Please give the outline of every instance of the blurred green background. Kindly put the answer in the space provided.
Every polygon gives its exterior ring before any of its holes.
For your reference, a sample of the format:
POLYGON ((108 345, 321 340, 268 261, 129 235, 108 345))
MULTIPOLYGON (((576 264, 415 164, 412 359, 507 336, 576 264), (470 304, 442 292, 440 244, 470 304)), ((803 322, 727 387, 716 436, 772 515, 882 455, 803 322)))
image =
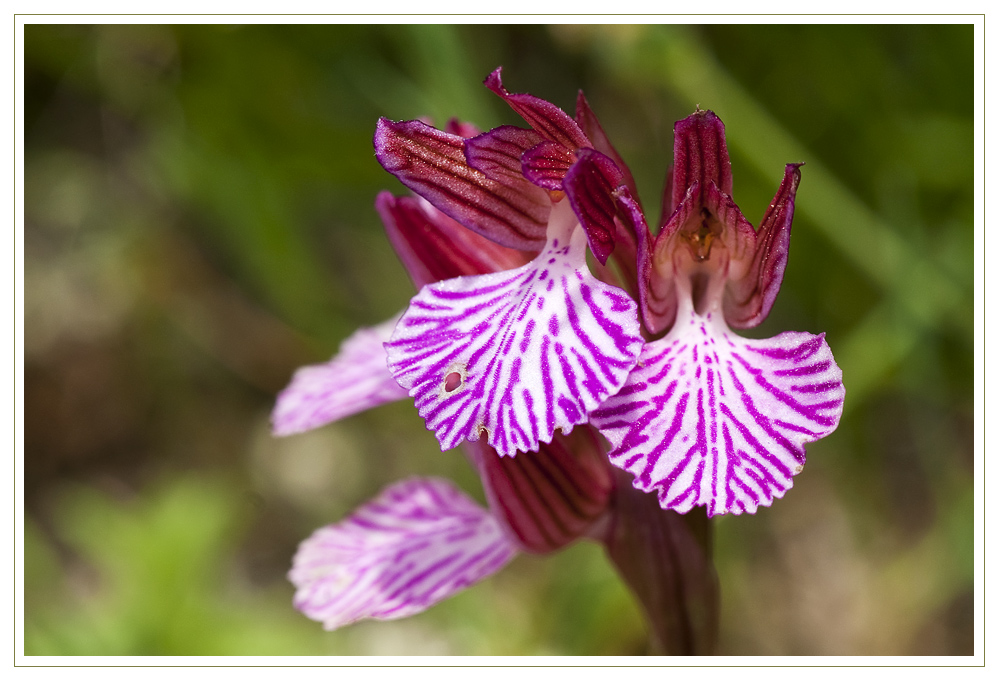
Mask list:
POLYGON ((302 436, 279 440, 269 436, 268 410, 297 365, 325 360, 355 327, 380 322, 403 308, 412 290, 371 206, 378 190, 403 188, 374 161, 371 139, 377 117, 472 120, 482 128, 521 121, 480 83, 499 64, 511 91, 533 93, 571 110, 580 87, 633 172, 653 221, 672 147, 672 123, 699 107, 716 110, 728 127, 737 202, 755 224, 773 196, 786 162, 805 161, 785 283, 769 320, 751 334, 768 337, 784 330, 824 331, 844 373, 848 401, 839 431, 809 448, 809 463, 784 499, 752 516, 717 521, 716 555, 724 599, 720 654, 973 654, 973 30, 971 26, 91 26, 25 26, 25 654, 351 654, 639 654, 647 647, 637 608, 596 545, 582 543, 551 557, 521 557, 499 575, 415 618, 387 623, 365 622, 330 634, 293 610, 285 575, 298 542, 400 478, 415 474, 448 476, 481 500, 479 481, 458 452, 441 453, 410 404, 391 404, 302 436))

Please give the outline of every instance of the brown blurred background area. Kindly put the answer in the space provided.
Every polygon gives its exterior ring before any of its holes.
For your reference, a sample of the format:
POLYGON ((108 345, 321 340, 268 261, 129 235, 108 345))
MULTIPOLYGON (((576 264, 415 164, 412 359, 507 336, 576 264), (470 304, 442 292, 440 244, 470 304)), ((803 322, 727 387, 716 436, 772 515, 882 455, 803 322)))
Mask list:
POLYGON ((302 436, 276 440, 269 434, 268 411, 297 366, 326 359, 356 327, 380 322, 402 309, 414 291, 382 232, 372 201, 380 189, 404 190, 375 161, 370 142, 377 117, 470 120, 483 128, 520 121, 480 83, 499 64, 511 91, 536 93, 570 111, 580 87, 633 171, 649 214, 654 217, 671 155, 672 123, 699 107, 715 110, 726 123, 733 160, 735 200, 755 224, 769 203, 786 162, 805 161, 785 284, 770 317, 753 335, 770 336, 785 330, 824 332, 844 372, 848 405, 838 432, 810 448, 807 466, 785 498, 753 516, 717 520, 716 555, 724 602, 720 654, 972 655, 973 649, 973 35, 972 26, 220 26, 56 25, 25 25, 24 359, 25 654, 67 655, 642 654, 647 648, 639 612, 596 545, 583 543, 553 557, 520 557, 504 572, 422 615, 402 621, 361 623, 330 634, 293 610, 285 574, 298 542, 402 477, 445 475, 482 500, 478 480, 458 452, 441 453, 410 404, 394 403, 302 436))

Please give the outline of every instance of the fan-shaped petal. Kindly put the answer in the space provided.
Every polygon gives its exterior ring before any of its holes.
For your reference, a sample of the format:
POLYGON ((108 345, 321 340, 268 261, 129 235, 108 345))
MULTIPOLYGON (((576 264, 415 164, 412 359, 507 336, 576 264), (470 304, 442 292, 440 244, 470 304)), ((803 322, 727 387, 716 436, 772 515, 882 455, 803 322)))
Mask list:
POLYGON ((502 455, 537 449, 540 442, 550 442, 556 429, 568 432, 574 425, 586 422, 588 414, 621 387, 641 348, 636 305, 622 289, 602 283, 589 273, 586 263, 586 237, 565 200, 553 207, 546 247, 536 259, 516 270, 471 277, 460 277, 426 287, 414 298, 386 347, 390 371, 415 399, 418 410, 445 450, 467 440, 476 441, 485 430, 489 444, 502 455))
POLYGON ((789 331, 767 340, 741 339, 726 328, 718 311, 701 317, 689 309, 680 314, 671 334, 646 346, 625 387, 592 415, 592 422, 612 442, 611 463, 635 475, 635 487, 648 492, 657 490, 662 507, 685 513, 696 505, 705 505, 709 514, 752 512, 784 494, 805 462, 805 444, 829 435, 839 423, 845 393, 840 371, 823 336, 789 331))
POLYGON ((288 579, 296 586, 294 605, 307 616, 322 623, 328 631, 364 618, 395 619, 417 614, 501 569, 517 553, 512 543, 506 539, 496 519, 445 480, 414 478, 392 485, 341 523, 323 527, 299 545, 288 579))
POLYGON ((407 391, 399 386, 387 369, 384 343, 389 339, 398 320, 398 316, 374 327, 359 329, 344 341, 338 353, 328 363, 306 366, 298 369, 289 385, 279 395, 271 417, 274 434, 280 436, 290 435, 307 431, 385 403, 407 398, 407 391))

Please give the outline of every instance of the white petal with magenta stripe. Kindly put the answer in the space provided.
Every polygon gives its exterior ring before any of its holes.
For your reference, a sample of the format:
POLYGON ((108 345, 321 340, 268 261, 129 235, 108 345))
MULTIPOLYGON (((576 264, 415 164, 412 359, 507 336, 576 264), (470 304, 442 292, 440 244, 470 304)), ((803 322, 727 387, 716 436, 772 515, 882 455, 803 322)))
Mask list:
POLYGON ((537 450, 540 442, 550 442, 556 429, 567 432, 575 425, 586 422, 589 413, 621 387, 641 348, 636 305, 624 291, 595 279, 586 266, 586 236, 565 200, 553 207, 546 247, 537 258, 519 269, 479 276, 461 277, 424 287, 412 301, 386 347, 390 371, 415 399, 418 410, 445 450, 467 440, 476 441, 485 430, 489 444, 502 455, 537 450))
POLYGON ((614 446, 610 456, 612 463, 634 475, 636 488, 658 493, 662 507, 686 513, 696 505, 705 505, 709 514, 750 512, 784 494, 805 462, 805 444, 829 435, 839 423, 845 393, 840 371, 823 336, 789 331, 767 340, 744 339, 729 331, 718 312, 701 316, 690 310, 678 313, 678 320, 669 336, 646 345, 624 388, 593 414, 592 422, 614 446))
POLYGON ((341 523, 321 528, 299 546, 288 578, 296 587, 294 606, 329 630, 366 618, 395 619, 417 614, 501 569, 517 553, 512 543, 504 536, 496 519, 445 480, 414 478, 392 485, 341 523))
POLYGON ((343 343, 338 354, 326 363, 303 367, 296 371, 290 384, 279 394, 272 416, 273 433, 280 436, 304 432, 382 404, 407 397, 407 392, 397 384, 388 371, 384 343, 389 339, 398 319, 394 318, 375 327, 359 329, 343 343))

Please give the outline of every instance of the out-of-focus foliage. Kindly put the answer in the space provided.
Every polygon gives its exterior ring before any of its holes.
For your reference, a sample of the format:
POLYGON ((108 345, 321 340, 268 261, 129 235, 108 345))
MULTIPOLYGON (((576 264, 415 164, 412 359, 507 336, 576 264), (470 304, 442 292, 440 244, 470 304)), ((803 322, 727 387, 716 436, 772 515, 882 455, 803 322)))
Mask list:
POLYGON ((284 576, 297 543, 319 525, 335 521, 388 483, 411 474, 446 475, 482 499, 477 478, 458 452, 441 453, 410 405, 392 404, 303 436, 273 440, 266 421, 274 396, 298 365, 327 358, 356 326, 379 322, 401 309, 413 291, 371 207, 379 189, 403 190, 374 160, 370 141, 377 117, 471 120, 483 127, 519 121, 479 82, 499 64, 512 91, 530 91, 570 110, 580 87, 636 176, 647 212, 656 216, 675 121, 699 106, 715 110, 726 123, 733 157, 736 201, 753 221, 763 214, 787 162, 805 161, 785 285, 769 320, 753 333, 769 336, 786 329, 825 333, 844 372, 848 409, 837 433, 810 447, 808 465, 784 499, 752 516, 717 521, 716 556, 723 593, 722 654, 970 654, 973 616, 972 28, 968 26, 454 27, 430 26, 50 26, 25 27, 25 575, 26 654, 636 654, 647 650, 639 613, 597 546, 584 543, 552 557, 521 557, 500 575, 417 617, 398 622, 363 623, 329 634, 292 610, 284 576))

